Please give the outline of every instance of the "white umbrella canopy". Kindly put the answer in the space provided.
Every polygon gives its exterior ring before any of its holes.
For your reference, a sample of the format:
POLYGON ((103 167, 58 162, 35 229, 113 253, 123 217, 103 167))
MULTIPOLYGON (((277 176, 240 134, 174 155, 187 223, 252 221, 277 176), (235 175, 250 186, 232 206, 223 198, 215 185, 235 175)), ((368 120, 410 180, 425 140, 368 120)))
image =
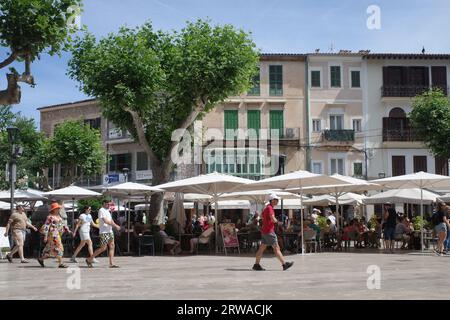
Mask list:
POLYGON ((0 201, 0 210, 10 210, 10 204, 5 202, 0 201))
POLYGON ((437 198, 439 198, 439 195, 429 191, 423 189, 421 202, 421 189, 417 188, 412 188, 408 189, 394 189, 390 190, 367 197, 363 201, 364 204, 380 204, 388 202, 395 203, 422 204, 431 204, 436 201, 437 198))
POLYGON ((85 198, 93 198, 102 196, 102 194, 86 189, 80 187, 74 186, 70 186, 68 187, 48 192, 45 192, 43 195, 47 196, 49 199, 62 200, 84 199, 85 198))
POLYGON ((447 193, 438 197, 438 200, 440 200, 444 202, 450 202, 450 193, 447 193))
MULTIPOLYGON (((29 189, 21 190, 15 190, 14 195, 14 200, 17 201, 36 201, 45 200, 47 199, 43 192, 36 190, 28 188, 29 189)), ((3 190, 5 191, 0 191, 0 201, 4 201, 9 202, 10 200, 10 191, 8 190, 3 190)))
MULTIPOLYGON (((250 209, 251 205, 249 201, 247 200, 221 200, 223 201, 218 201, 218 208, 219 210, 226 209, 250 209)), ((212 206, 215 206, 215 203, 212 203, 212 206)))
POLYGON ((298 195, 293 193, 276 190, 270 189, 266 189, 268 190, 263 190, 245 191, 228 193, 221 196, 221 198, 225 199, 242 200, 249 200, 261 203, 267 202, 270 194, 275 194, 283 199, 298 199, 301 197, 298 195))
MULTIPOLYGON (((302 204, 300 200, 300 197, 299 197, 295 199, 293 198, 287 199, 283 199, 283 209, 300 209, 302 206, 302 204)), ((281 209, 281 201, 279 201, 277 207, 276 205, 275 209, 281 209)), ((303 201, 303 206, 305 203, 305 201, 303 201)))
MULTIPOLYGON (((251 180, 215 172, 212 173, 166 183, 158 186, 157 187, 166 191, 189 193, 196 193, 209 195, 214 199, 212 199, 215 204, 215 211, 218 216, 218 201, 222 194, 236 191, 241 185, 246 185, 254 181, 251 180)), ((218 225, 219 217, 216 215, 215 223, 216 245, 216 253, 218 250, 218 225)))
MULTIPOLYGON (((212 198, 210 195, 191 193, 185 193, 184 196, 184 200, 186 201, 205 202, 209 202, 213 199, 212 198)), ((173 201, 175 200, 175 197, 176 193, 174 192, 166 192, 164 196, 164 200, 173 201)))
POLYGON ((159 189, 159 188, 142 184, 131 182, 122 183, 104 188, 104 192, 109 194, 116 195, 121 196, 119 195, 136 196, 140 196, 149 195, 156 192, 163 192, 164 190, 159 189))
MULTIPOLYGON (((310 200, 306 200, 302 203, 309 205, 324 206, 334 205, 336 204, 335 197, 331 196, 327 194, 328 195, 313 196, 310 200)), ((362 204, 362 200, 366 198, 366 196, 353 193, 349 192, 339 197, 339 205, 341 205, 362 204)))

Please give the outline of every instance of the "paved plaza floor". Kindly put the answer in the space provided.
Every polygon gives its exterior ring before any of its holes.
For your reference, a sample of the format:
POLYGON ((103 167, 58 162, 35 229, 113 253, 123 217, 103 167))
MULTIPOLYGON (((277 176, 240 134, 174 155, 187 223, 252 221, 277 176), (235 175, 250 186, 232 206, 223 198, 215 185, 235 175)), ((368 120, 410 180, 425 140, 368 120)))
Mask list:
POLYGON ((107 258, 99 258, 100 262, 92 269, 88 269, 84 263, 71 264, 72 269, 56 269, 56 262, 46 261, 48 268, 41 268, 35 260, 28 264, 19 264, 17 258, 12 265, 4 260, 0 261, 0 299, 166 299, 239 299, 278 299, 282 300, 297 299, 450 299, 450 280, 448 276, 450 261, 450 256, 437 257, 430 253, 423 255, 416 253, 409 254, 351 253, 340 252, 303 255, 288 255, 287 259, 295 262, 294 266, 287 271, 282 271, 280 264, 272 255, 265 256, 261 264, 268 270, 258 272, 250 271, 255 259, 251 256, 215 256, 211 255, 181 256, 170 256, 118 257, 115 262, 120 265, 121 269, 108 269, 107 258))

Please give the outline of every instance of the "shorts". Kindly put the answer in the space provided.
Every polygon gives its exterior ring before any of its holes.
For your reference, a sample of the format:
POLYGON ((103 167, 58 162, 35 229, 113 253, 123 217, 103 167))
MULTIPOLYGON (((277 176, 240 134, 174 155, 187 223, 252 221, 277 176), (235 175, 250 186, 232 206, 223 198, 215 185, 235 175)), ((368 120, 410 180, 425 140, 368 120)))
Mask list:
POLYGON ((101 234, 100 235, 100 246, 104 246, 114 242, 114 234, 112 233, 103 233, 101 234))
POLYGON ((80 240, 83 241, 91 240, 90 236, 90 232, 85 232, 81 231, 79 232, 80 240))
POLYGON ((395 228, 393 227, 385 227, 384 232, 384 240, 394 240, 395 234, 395 228))
POLYGON ((176 243, 177 241, 173 239, 169 238, 167 238, 164 240, 164 244, 167 244, 172 245, 176 243))
POLYGON ((12 233, 13 240, 16 246, 23 246, 25 241, 26 233, 26 231, 24 230, 18 229, 14 229, 13 228, 12 233))
POLYGON ((277 235, 274 233, 269 233, 267 234, 262 234, 262 244, 266 245, 267 246, 271 246, 278 245, 277 235))
POLYGON ((436 233, 447 232, 447 227, 445 223, 441 223, 437 225, 434 228, 434 229, 436 233))

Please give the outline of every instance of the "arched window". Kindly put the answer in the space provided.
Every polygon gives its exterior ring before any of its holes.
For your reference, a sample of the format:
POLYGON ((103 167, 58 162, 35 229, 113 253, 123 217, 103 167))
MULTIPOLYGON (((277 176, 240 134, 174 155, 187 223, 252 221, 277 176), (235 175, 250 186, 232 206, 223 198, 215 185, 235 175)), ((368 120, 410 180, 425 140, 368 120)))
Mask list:
POLYGON ((389 112, 389 118, 406 118, 406 114, 404 110, 402 108, 396 107, 389 112))

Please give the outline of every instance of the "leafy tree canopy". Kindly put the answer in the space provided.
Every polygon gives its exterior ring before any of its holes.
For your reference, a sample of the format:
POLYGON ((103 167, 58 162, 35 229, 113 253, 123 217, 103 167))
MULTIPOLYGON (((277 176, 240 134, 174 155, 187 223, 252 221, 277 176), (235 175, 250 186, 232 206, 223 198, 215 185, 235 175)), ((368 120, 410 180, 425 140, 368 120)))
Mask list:
POLYGON ((450 104, 448 98, 440 89, 428 91, 414 98, 412 105, 412 110, 409 115, 413 127, 416 131, 418 136, 422 138, 425 143, 435 155, 450 158, 450 104))

